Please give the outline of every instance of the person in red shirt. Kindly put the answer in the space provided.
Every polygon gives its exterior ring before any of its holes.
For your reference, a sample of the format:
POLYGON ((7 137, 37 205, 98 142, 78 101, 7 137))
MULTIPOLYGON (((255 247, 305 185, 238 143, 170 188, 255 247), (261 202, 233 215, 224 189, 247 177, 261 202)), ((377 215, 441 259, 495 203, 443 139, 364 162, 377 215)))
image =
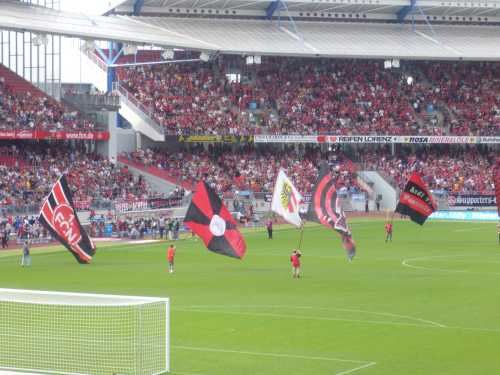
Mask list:
POLYGON ((292 274, 293 278, 300 278, 300 258, 302 254, 299 250, 293 250, 290 260, 292 264, 292 274))
POLYGON ((385 242, 391 241, 392 242, 393 224, 388 222, 388 223, 385 224, 385 228, 386 236, 385 242))
POLYGON ((169 265, 169 273, 173 273, 174 271, 174 259, 176 251, 176 247, 175 246, 171 244, 168 248, 167 251, 167 258, 169 265))

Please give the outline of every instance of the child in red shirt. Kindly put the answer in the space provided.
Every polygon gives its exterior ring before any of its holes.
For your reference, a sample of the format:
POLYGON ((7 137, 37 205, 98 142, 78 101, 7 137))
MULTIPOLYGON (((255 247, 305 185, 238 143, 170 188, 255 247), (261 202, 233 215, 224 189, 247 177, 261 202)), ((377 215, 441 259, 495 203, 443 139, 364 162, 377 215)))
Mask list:
POLYGON ((299 278, 300 276, 300 258, 302 254, 301 253, 299 250, 293 250, 290 260, 292 264, 292 274, 293 278, 299 278))
POLYGON ((175 246, 171 244, 167 250, 167 258, 169 265, 169 273, 173 273, 174 271, 174 260, 176 249, 176 247, 175 246))
POLYGON ((385 242, 388 242, 390 240, 392 243, 392 239, 393 227, 392 223, 386 223, 385 226, 386 237, 385 242))

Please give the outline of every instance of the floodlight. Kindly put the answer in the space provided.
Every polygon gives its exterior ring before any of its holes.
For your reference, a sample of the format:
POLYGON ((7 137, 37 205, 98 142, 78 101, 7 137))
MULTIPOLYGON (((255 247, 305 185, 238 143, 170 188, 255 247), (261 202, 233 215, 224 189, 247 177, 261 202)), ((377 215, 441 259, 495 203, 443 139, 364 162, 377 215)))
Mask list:
POLYGON ((164 60, 170 60, 174 58, 174 50, 172 49, 165 49, 162 53, 161 55, 164 60))
POLYGON ((203 51, 200 55, 200 60, 204 62, 208 62, 210 59, 210 55, 208 53, 204 52, 203 51))
POLYGON ((137 54, 138 49, 136 45, 125 45, 123 49, 123 55, 133 55, 137 54))

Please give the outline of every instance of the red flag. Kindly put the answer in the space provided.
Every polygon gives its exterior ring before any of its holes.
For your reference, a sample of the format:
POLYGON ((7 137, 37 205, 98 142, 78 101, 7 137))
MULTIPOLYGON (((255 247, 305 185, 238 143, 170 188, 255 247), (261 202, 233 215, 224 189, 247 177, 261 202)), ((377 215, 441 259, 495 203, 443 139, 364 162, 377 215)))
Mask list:
POLYGON ((60 179, 55 183, 49 195, 43 204, 40 213, 39 220, 44 227, 60 242, 69 250, 79 263, 89 263, 95 253, 96 248, 94 244, 90 239, 82 226, 75 211, 71 193, 68 187, 65 176, 63 174, 60 179))
POLYGON ((312 197, 307 216, 311 220, 322 224, 327 227, 335 230, 340 236, 345 250, 350 261, 356 255, 356 245, 352 237, 351 229, 348 226, 345 214, 341 206, 340 200, 337 196, 335 184, 335 179, 329 171, 329 166, 325 163, 320 167, 319 177, 313 190, 312 197))
POLYGON ((395 211, 405 215, 409 216, 411 220, 421 225, 423 225, 427 218, 437 209, 437 205, 434 200, 427 187, 417 172, 413 172, 405 187, 405 190, 400 195, 400 199, 395 211))
POLYGON ((242 259, 246 251, 246 244, 241 234, 237 229, 237 225, 231 214, 223 204, 216 192, 207 185, 204 181, 200 181, 196 187, 196 192, 193 196, 184 221, 185 225, 202 238, 207 248, 212 251, 220 254, 242 259))

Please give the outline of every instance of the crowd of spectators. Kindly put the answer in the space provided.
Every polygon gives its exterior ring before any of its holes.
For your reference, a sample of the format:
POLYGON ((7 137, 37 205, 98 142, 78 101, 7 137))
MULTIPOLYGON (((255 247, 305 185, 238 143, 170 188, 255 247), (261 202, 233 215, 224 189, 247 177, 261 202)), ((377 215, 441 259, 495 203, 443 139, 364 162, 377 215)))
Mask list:
POLYGON ((500 63, 408 63, 401 69, 384 70, 382 61, 365 61, 271 57, 263 58, 262 65, 244 66, 241 58, 223 56, 211 63, 153 65, 120 69, 119 74, 120 82, 170 134, 194 134, 243 135, 263 133, 278 134, 298 134, 443 135, 497 135, 500 128, 500 63), (438 122, 437 110, 442 114, 442 120, 438 122))
POLYGON ((256 192, 273 192, 275 179, 281 167, 283 168, 299 190, 305 193, 310 192, 318 176, 318 168, 322 160, 329 161, 338 176, 337 187, 352 189, 358 188, 352 163, 345 159, 341 153, 333 153, 323 154, 318 147, 306 147, 298 150, 294 147, 284 147, 280 148, 247 146, 232 150, 230 146, 216 146, 212 145, 205 147, 201 145, 175 151, 144 149, 126 155, 129 159, 147 166, 152 166, 166 171, 173 177, 179 181, 193 183, 200 180, 205 180, 220 192, 242 191, 246 190, 256 192))
POLYGON ((484 62, 478 63, 453 63, 434 62, 430 63, 421 63, 419 67, 428 81, 432 83, 431 89, 426 92, 426 101, 451 110, 448 119, 451 133, 455 135, 477 135, 494 136, 500 134, 500 64, 484 62))
POLYGON ((361 161, 365 170, 376 170, 382 173, 399 188, 403 189, 412 171, 418 171, 431 190, 459 194, 494 194, 494 180, 495 152, 489 151, 480 151, 476 148, 459 149, 442 148, 444 149, 430 149, 416 153, 406 152, 401 152, 392 157, 388 151, 379 150, 372 152, 364 152, 361 156, 361 161))
POLYGON ((0 208, 31 206, 38 207, 49 192, 57 178, 63 173, 67 175, 69 185, 73 192, 73 199, 78 209, 89 209, 94 203, 98 203, 109 207, 112 201, 122 201, 131 202, 138 200, 157 198, 168 198, 155 192, 151 188, 141 176, 136 177, 125 167, 118 167, 98 154, 85 152, 84 150, 67 147, 60 143, 56 146, 47 144, 25 144, 21 147, 14 145, 0 147, 0 208))
POLYGON ((142 66, 131 69, 125 69, 120 72, 121 84, 134 95, 137 100, 151 112, 154 120, 163 125, 167 133, 174 134, 228 134, 249 135, 253 134, 250 123, 240 123, 238 112, 235 106, 237 98, 238 85, 231 85, 221 72, 215 72, 210 65, 173 64, 169 65, 142 66))
POLYGON ((0 130, 21 130, 32 131, 36 130, 52 132, 57 131, 93 131, 97 130, 95 124, 91 121, 83 117, 77 110, 67 107, 53 99, 43 94, 40 90, 33 88, 21 93, 12 91, 6 82, 5 77, 0 76, 0 130))
POLYGON ((4 249, 9 247, 9 245, 13 243, 14 236, 18 244, 25 240, 29 239, 33 243, 46 243, 50 241, 50 236, 48 232, 35 216, 15 216, 3 214, 0 218, 0 236, 2 239, 2 248, 4 249))
POLYGON ((108 215, 105 217, 91 219, 90 224, 90 235, 93 237, 105 237, 111 235, 121 238, 138 239, 142 239, 146 236, 150 236, 153 239, 157 239, 178 240, 183 224, 179 218, 173 218, 160 213, 156 214, 145 216, 135 216, 124 214, 118 216, 108 215), (110 231, 106 232, 106 226, 109 226, 110 231))

